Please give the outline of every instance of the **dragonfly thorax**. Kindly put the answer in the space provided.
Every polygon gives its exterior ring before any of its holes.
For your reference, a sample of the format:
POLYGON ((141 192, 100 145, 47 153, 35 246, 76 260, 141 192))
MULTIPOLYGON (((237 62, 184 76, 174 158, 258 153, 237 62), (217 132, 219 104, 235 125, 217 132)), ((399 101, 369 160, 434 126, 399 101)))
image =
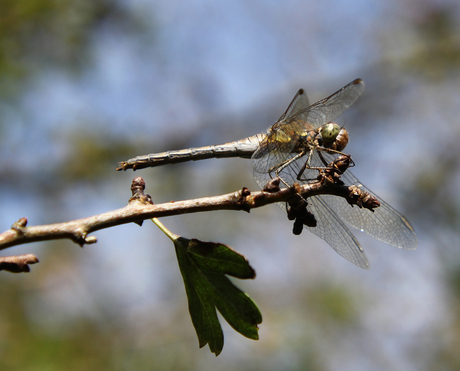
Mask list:
POLYGON ((341 152, 347 146, 349 139, 348 133, 346 129, 342 127, 333 145, 334 148, 333 149, 338 151, 341 152))

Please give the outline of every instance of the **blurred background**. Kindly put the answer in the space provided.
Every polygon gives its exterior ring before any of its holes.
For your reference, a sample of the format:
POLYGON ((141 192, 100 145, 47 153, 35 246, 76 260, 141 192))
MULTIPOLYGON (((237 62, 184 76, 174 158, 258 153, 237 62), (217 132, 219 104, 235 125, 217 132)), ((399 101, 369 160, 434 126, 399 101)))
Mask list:
POLYGON ((291 223, 275 204, 248 213, 227 211, 164 218, 165 226, 186 237, 226 243, 247 257, 258 274, 255 280, 236 283, 258 303, 263 315, 259 341, 247 340, 224 323, 225 347, 218 359, 207 348, 199 350, 172 244, 152 223, 126 225, 97 232, 98 243, 81 248, 68 240, 20 246, 1 251, 3 256, 34 252, 41 260, 28 275, 0 272, 0 369, 5 370, 403 370, 460 370, 460 197, 457 190, 460 179, 460 5, 457 0, 287 1, 85 0, 0 0, 0 231, 6 230, 20 217, 28 217, 29 226, 67 221, 123 207, 130 197, 130 183, 135 176, 142 176, 155 203, 228 193, 245 186, 257 191, 249 160, 235 159, 211 160, 137 171, 115 172, 118 161, 147 153, 227 142, 265 131, 277 120, 299 88, 307 89, 311 103, 327 96, 359 76, 366 81, 366 92, 338 121, 351 133, 347 150, 357 165, 352 171, 367 186, 409 218, 420 240, 417 251, 401 251, 356 232, 372 266, 370 271, 361 270, 339 256, 323 241, 307 231, 294 237, 291 223))

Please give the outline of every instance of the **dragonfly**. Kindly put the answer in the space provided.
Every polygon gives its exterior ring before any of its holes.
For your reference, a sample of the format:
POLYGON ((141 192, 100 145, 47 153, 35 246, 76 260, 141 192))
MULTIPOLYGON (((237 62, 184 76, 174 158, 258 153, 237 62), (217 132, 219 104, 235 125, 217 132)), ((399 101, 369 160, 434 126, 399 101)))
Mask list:
MULTIPOLYGON (((139 156, 119 163, 117 170, 138 169, 195 160, 232 157, 251 158, 254 178, 262 190, 272 179, 280 179, 283 188, 289 187, 296 183, 303 185, 317 181, 319 172, 329 168, 341 156, 349 140, 348 132, 334 121, 360 97, 364 90, 364 80, 356 79, 351 82, 330 96, 310 105, 307 95, 303 89, 299 90, 285 111, 277 121, 267 132, 224 144, 178 150, 139 156)), ((307 214, 313 216, 314 222, 306 222, 304 227, 328 243, 338 254, 359 267, 369 270, 369 262, 362 247, 348 227, 353 227, 385 243, 402 249, 413 250, 417 245, 417 239, 414 229, 406 218, 365 186, 347 169, 340 174, 340 179, 346 187, 353 187, 374 197, 379 206, 374 208, 364 208, 350 205, 345 198, 327 194, 311 196, 306 200, 299 196, 305 206, 307 214)), ((281 207, 289 214, 289 207, 283 203, 281 207)))

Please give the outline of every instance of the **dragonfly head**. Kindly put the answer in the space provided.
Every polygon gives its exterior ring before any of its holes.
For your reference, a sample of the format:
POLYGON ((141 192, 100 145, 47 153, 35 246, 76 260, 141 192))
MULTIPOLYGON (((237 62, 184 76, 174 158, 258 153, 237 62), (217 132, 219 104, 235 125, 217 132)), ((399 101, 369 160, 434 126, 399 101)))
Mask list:
POLYGON ((324 145, 327 146, 335 141, 340 132, 340 128, 338 124, 334 123, 331 122, 322 126, 320 132, 324 145))
POLYGON ((343 127, 341 128, 338 124, 330 122, 332 123, 325 124, 320 130, 321 137, 322 141, 322 145, 327 148, 330 148, 337 151, 341 151, 345 148, 348 143, 349 136, 347 131, 343 127))

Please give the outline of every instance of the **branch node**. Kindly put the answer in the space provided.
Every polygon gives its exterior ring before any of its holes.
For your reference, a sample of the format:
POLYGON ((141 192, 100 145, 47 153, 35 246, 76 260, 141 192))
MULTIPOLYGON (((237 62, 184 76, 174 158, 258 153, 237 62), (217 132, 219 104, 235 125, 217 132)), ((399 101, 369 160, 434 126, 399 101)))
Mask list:
POLYGON ((73 240, 83 248, 85 244, 86 244, 88 239, 92 238, 93 237, 87 238, 88 232, 82 227, 79 228, 77 228, 73 233, 73 240))
POLYGON ((18 221, 14 222, 12 226, 11 225, 11 229, 16 230, 14 231, 21 232, 22 230, 22 228, 26 227, 28 221, 27 218, 23 217, 24 218, 20 218, 18 221))
POLYGON ((236 193, 237 197, 237 204, 239 205, 241 210, 247 211, 249 214, 250 210, 250 206, 248 204, 248 198, 251 194, 250 190, 246 187, 243 187, 240 191, 236 193))
POLYGON ((267 182, 267 184, 263 187, 263 191, 270 193, 280 192, 278 191, 280 191, 280 187, 279 187, 281 179, 278 177, 276 177, 267 182))
POLYGON ((153 203, 152 199, 150 195, 144 193, 145 187, 145 182, 142 177, 138 177, 134 178, 131 185, 131 189, 132 195, 129 200, 127 204, 136 203, 140 203, 144 205, 153 205, 153 203))

